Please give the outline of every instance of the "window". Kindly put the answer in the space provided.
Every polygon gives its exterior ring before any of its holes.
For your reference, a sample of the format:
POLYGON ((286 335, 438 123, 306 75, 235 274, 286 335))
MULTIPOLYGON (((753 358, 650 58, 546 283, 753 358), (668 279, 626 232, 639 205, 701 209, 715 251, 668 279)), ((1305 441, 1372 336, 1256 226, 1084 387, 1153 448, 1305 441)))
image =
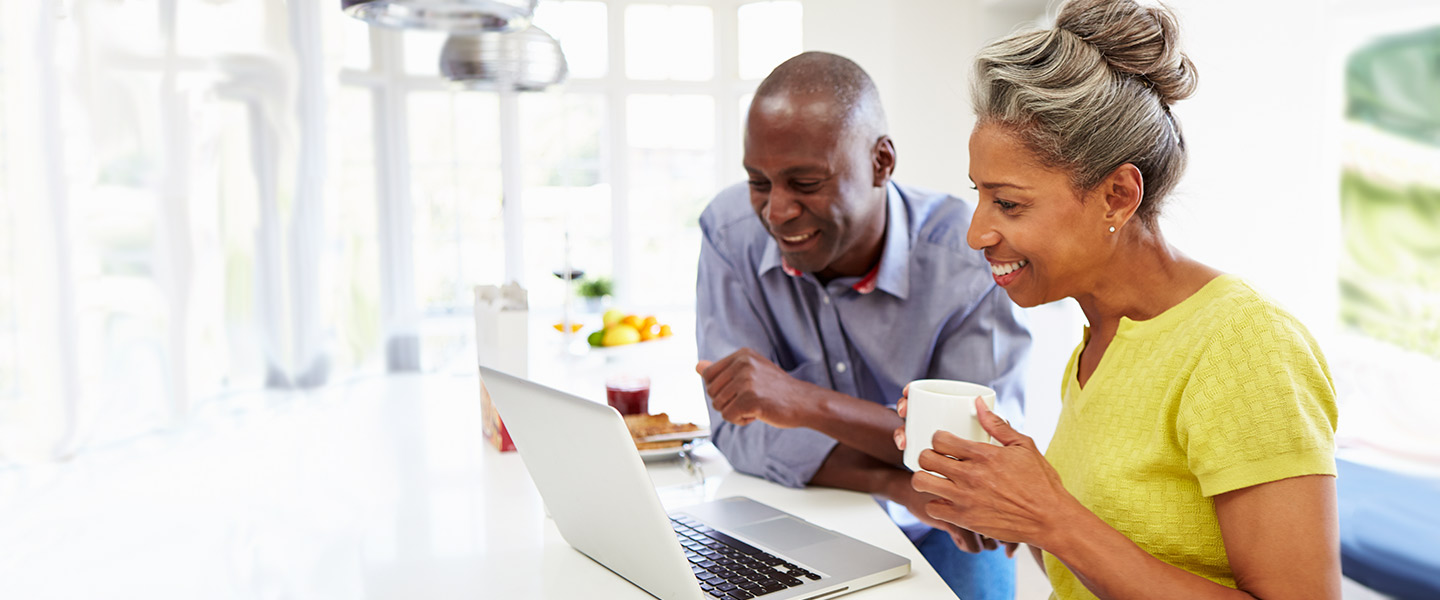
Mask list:
POLYGON ((665 80, 706 81, 714 78, 714 19, 712 10, 709 6, 639 4, 628 6, 625 11, 625 38, 626 74, 628 78, 638 80, 665 80))
MULTIPOLYGON (((365 90, 348 87, 336 88, 331 103, 337 116, 345 120, 330 127, 330 156, 331 192, 326 197, 326 242, 322 261, 333 275, 322 289, 323 299, 320 304, 334 318, 327 338, 334 340, 334 360, 339 373, 376 369, 384 336, 380 324, 380 252, 377 240, 377 220, 375 178, 375 144, 371 96, 365 90)), ((354 39, 366 40, 369 35, 361 35, 354 39)), ((347 46, 345 56, 351 56, 347 46)))
POLYGON ((504 275, 504 233, 502 224, 498 102, 495 94, 446 91, 411 92, 408 99, 411 196, 414 206, 413 256, 417 299, 425 321, 421 336, 421 365, 429 370, 442 367, 464 350, 472 328, 472 287, 478 282, 502 282, 504 275))
POLYGON ((563 273, 566 267, 584 272, 588 277, 610 276, 614 273, 611 243, 612 190, 605 173, 602 151, 606 102, 602 94, 562 92, 524 95, 520 98, 525 194, 525 268, 533 307, 543 310, 562 306, 567 293, 564 282, 554 273, 563 273))
POLYGON ((715 98, 705 95, 665 95, 633 94, 627 98, 627 113, 632 210, 630 243, 634 262, 631 272, 636 290, 642 294, 634 299, 642 305, 676 307, 693 306, 694 286, 699 245, 698 217, 708 201, 718 190, 715 112, 715 98))
POLYGON ((439 74, 439 59, 441 50, 448 35, 443 32, 416 30, 408 30, 402 35, 403 42, 404 72, 411 75, 428 76, 434 76, 439 74))
POLYGON ((607 4, 596 1, 562 0, 547 0, 539 5, 536 11, 534 24, 551 34, 560 42, 566 58, 571 79, 598 79, 607 76, 609 66, 608 49, 607 4))
POLYGON ((341 13, 295 3, 277 12, 254 4, 180 0, 171 19, 161 18, 166 2, 139 0, 122 3, 7 5, 0 26, 0 419, 6 460, 18 446, 46 457, 57 447, 71 448, 134 436, 179 419, 199 403, 238 390, 318 384, 373 362, 381 338, 377 321, 374 178, 373 152, 369 97, 333 94, 322 111, 296 110, 296 91, 328 78, 305 77, 306 66, 357 64, 353 32, 341 13), (338 32, 326 47, 307 54, 272 32, 290 26, 300 10, 315 10, 327 32, 338 32), (317 154, 315 132, 331 140, 327 164, 305 158, 317 154), (312 189, 303 186, 328 165, 330 176, 312 189), (17 47, 41 50, 24 61, 13 61, 17 47), (23 265, 14 258, 21 247, 37 254, 23 265), (18 158, 10 151, 17 147, 41 150, 18 158), (45 36, 33 30, 36 22, 53 27, 45 36), (10 200, 16 197, 37 198, 21 208, 10 200), (85 29, 86 22, 104 22, 116 27, 85 29), (40 13, 64 9, 68 19, 40 13))
MULTIPOLYGON (((522 185, 523 245, 458 252, 455 248, 475 235, 431 236, 434 244, 450 243, 452 255, 470 257, 482 253, 522 254, 520 278, 529 290, 532 310, 558 310, 568 296, 562 281, 554 275, 568 265, 591 276, 615 276, 622 301, 632 307, 686 309, 693 307, 695 257, 698 252, 698 215, 719 187, 739 179, 740 123, 752 88, 774 65, 800 51, 800 2, 628 3, 548 0, 540 4, 534 23, 556 37, 566 52, 571 74, 567 83, 545 93, 519 95, 517 116, 522 185), (738 27, 739 44, 731 37, 719 34, 721 27, 738 27), (721 10, 732 11, 728 17, 716 18, 721 10)), ((432 77, 441 38, 422 32, 404 32, 405 73, 432 77)), ((498 198, 499 177, 492 177, 461 193, 498 198)), ((513 274, 472 272, 454 282, 498 283, 513 274)), ((411 154, 427 151, 414 146, 429 137, 411 125, 411 154)), ((490 230, 488 239, 496 243, 505 238, 503 230, 490 230)), ((435 325, 441 314, 427 308, 425 318, 435 325)), ((421 305, 436 307, 428 297, 421 305)), ((415 199, 417 209, 427 202, 415 199)))
POLYGON ((1341 267, 1342 320, 1350 327, 1376 339, 1440 360, 1440 262, 1434 261, 1440 238, 1440 123, 1440 95, 1424 83, 1434 78, 1423 58, 1440 45, 1440 28, 1390 37, 1363 48, 1351 56, 1347 71, 1347 144, 1341 192, 1342 216, 1345 244, 1341 267))
MULTIPOLYGON (((1432 465, 1439 458, 1430 425, 1440 419, 1440 409, 1433 400, 1440 376, 1440 288, 1440 245, 1440 116, 1440 98, 1434 86, 1434 73, 1427 63, 1440 43, 1440 27, 1371 37, 1348 56, 1344 65, 1344 123, 1341 130, 1340 219, 1343 240, 1339 259, 1340 321, 1345 327, 1337 343, 1327 347, 1343 415, 1336 441, 1340 447, 1376 450, 1387 459, 1432 465)), ((1392 19, 1388 23, 1424 21, 1392 19)))
MULTIPOLYGON (((18 373, 17 362, 18 334, 16 323, 15 244, 14 219, 11 208, 12 198, 8 185, 7 168, 9 164, 6 151, 10 141, 7 123, 5 54, 7 38, 0 29, 0 415, 4 414, 11 403, 18 395, 18 373)), ((6 17, 4 7, 0 5, 0 22, 6 17)))
POLYGON ((552 91, 510 97, 451 89, 437 74, 441 33, 372 29, 331 6, 185 0, 153 0, 113 3, 5 4, 0 35, 0 421, 51 449, 69 430, 85 432, 81 445, 145 432, 191 411, 198 402, 239 390, 314 386, 365 371, 471 368, 471 286, 519 278, 530 289, 532 311, 557 311, 571 294, 553 274, 569 264, 594 276, 613 276, 629 310, 692 307, 698 214, 720 186, 740 178, 738 131, 748 94, 775 63, 800 49, 798 2, 545 0, 535 22, 558 38, 567 54, 571 79, 552 91), (21 249, 37 248, 55 266, 34 268, 17 260, 21 249), (64 8, 73 18, 39 19, 40 12, 64 8), (274 35, 298 26, 316 28, 315 35, 274 35), (32 26, 39 21, 55 27, 43 37, 32 26), (15 198, 46 197, 49 202, 16 204, 15 198))
POLYGON ((802 51, 799 33, 802 28, 802 9, 799 1, 771 1, 743 4, 738 7, 738 24, 740 44, 738 50, 739 77, 743 80, 762 80, 778 64, 802 51))

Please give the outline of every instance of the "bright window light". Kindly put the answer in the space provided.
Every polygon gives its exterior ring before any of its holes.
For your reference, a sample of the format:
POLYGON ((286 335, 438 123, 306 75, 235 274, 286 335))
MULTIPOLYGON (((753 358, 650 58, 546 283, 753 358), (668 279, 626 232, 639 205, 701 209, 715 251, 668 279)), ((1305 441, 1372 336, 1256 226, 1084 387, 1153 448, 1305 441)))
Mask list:
POLYGON ((693 306, 696 265, 699 249, 698 216, 717 189, 717 151, 715 141, 715 98, 707 95, 655 95, 638 94, 628 97, 627 120, 629 125, 630 239, 631 283, 642 303, 652 306, 684 307, 693 306))
POLYGON ((712 149, 715 145, 714 118, 714 97, 698 95, 667 95, 635 94, 628 97, 627 108, 628 140, 631 147, 649 149, 678 149, 699 150, 712 149))
POLYGON ((608 50, 607 7, 603 2, 546 0, 537 7, 534 24, 552 35, 560 42, 568 64, 570 79, 597 79, 606 76, 608 68, 608 50))
POLYGON ((763 79, 775 66, 802 51, 802 9, 801 2, 787 0, 743 4, 738 9, 739 47, 739 77, 744 80, 763 79))
POLYGON ((628 7, 625 12, 625 31, 626 75, 632 79, 701 81, 710 80, 714 75, 714 39, 713 10, 706 6, 637 4, 628 7))
POLYGON ((525 268, 532 309, 560 307, 565 297, 565 284, 552 273, 563 270, 567 261, 565 239, 569 235, 569 267, 585 271, 585 277, 613 276, 611 188, 606 179, 601 159, 607 106, 602 94, 562 94, 531 94, 520 97, 523 163, 525 171, 525 268))
POLYGON ((447 37, 446 33, 438 31, 420 30, 405 30, 402 35, 404 42, 403 52, 404 56, 405 72, 414 75, 434 76, 439 74, 439 61, 442 48, 447 37))

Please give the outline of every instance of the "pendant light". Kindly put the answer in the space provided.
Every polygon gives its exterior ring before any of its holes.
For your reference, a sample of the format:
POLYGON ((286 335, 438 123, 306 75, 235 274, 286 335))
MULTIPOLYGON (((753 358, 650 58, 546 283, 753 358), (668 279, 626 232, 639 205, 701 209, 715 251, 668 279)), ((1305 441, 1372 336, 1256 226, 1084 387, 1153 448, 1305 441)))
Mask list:
POLYGON ((405 29, 423 29, 447 31, 454 33, 477 33, 521 30, 530 24, 538 0, 341 0, 342 8, 346 13, 374 25, 405 29))
POLYGON ((540 28, 531 26, 523 30, 507 33, 451 34, 442 48, 439 67, 442 74, 458 87, 470 90, 493 90, 540 91, 565 79, 568 73, 567 63, 557 40, 540 28))

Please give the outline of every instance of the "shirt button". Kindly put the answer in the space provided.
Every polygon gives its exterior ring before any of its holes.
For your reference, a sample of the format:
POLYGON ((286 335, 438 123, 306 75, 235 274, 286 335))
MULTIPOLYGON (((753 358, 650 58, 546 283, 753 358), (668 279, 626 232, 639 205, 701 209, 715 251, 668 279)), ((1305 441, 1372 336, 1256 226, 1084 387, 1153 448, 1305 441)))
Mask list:
POLYGON ((822 295, 822 303, 823 303, 827 305, 831 303, 830 297, 827 295, 822 295))
POLYGON ((844 362, 838 362, 836 365, 837 372, 842 373, 846 372, 847 367, 844 362))

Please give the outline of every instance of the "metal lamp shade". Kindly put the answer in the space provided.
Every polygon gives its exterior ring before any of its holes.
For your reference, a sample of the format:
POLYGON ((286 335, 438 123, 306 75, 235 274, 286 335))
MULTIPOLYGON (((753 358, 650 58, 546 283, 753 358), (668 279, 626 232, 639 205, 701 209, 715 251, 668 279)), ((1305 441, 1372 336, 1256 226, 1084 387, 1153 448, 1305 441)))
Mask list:
POLYGON ((441 51, 440 71, 448 80, 465 89, 496 91, 506 89, 522 91, 539 91, 563 81, 568 73, 567 63, 558 41, 541 29, 533 26, 513 33, 484 33, 476 35, 455 34, 448 37, 441 51))
POLYGON ((375 25, 405 29, 421 29, 440 30, 458 33, 474 33, 521 30, 530 24, 538 0, 341 0, 342 8, 347 14, 375 25))

